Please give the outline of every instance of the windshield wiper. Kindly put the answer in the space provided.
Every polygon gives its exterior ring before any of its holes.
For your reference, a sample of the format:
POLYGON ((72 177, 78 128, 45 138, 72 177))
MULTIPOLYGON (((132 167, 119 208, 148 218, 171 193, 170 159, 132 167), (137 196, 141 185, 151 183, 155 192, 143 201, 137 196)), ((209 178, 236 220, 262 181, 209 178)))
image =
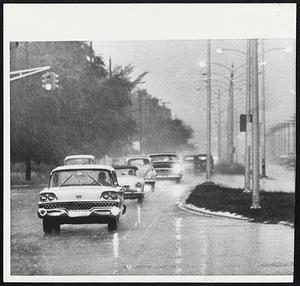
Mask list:
POLYGON ((88 175, 89 178, 90 176, 90 178, 101 186, 102 186, 104 185, 97 180, 92 177, 93 176, 88 175))
POLYGON ((58 186, 59 187, 60 187, 66 183, 73 175, 70 175, 65 181, 58 186))

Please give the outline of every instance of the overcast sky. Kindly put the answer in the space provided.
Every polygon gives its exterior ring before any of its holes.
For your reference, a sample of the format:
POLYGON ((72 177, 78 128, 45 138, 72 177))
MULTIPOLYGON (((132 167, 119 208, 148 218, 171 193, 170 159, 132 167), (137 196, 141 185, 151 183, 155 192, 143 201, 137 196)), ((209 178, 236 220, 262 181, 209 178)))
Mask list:
MULTIPOLYGON (((132 64, 135 68, 134 77, 145 71, 150 72, 145 78, 145 83, 139 87, 146 88, 151 95, 167 102, 172 111, 173 116, 182 119, 193 128, 195 139, 199 141, 205 137, 205 115, 206 93, 202 72, 206 70, 199 66, 199 61, 206 61, 207 40, 198 40, 180 41, 117 41, 93 42, 93 46, 96 52, 102 55, 107 65, 109 56, 111 56, 113 65, 124 65, 132 64)), ((290 39, 265 39, 265 50, 288 47, 292 48, 292 52, 286 53, 283 49, 269 52, 265 54, 266 68, 266 113, 267 127, 290 118, 295 112, 295 56, 294 51, 295 41, 290 39)), ((220 63, 230 67, 232 62, 236 67, 245 63, 245 56, 240 53, 227 51, 220 55, 215 52, 217 48, 237 49, 245 51, 246 47, 246 40, 211 40, 211 52, 212 62, 220 63)), ((235 85, 244 87, 245 83, 245 69, 241 68, 236 74, 235 85)), ((215 75, 212 84, 213 91, 218 91, 217 82, 228 87, 228 81, 221 76, 215 75)), ((245 97, 243 92, 237 90, 235 94, 237 106, 243 106, 245 97)), ((212 65, 212 72, 228 76, 228 71, 220 66, 212 65)), ((221 89, 223 101, 225 106, 228 96, 228 89, 221 89)))

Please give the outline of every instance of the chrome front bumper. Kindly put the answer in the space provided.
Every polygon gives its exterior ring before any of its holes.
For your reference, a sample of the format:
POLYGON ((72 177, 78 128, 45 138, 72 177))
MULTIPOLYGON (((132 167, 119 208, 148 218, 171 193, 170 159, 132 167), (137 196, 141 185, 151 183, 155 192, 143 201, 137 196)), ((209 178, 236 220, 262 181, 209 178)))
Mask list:
POLYGON ((144 196, 144 192, 135 190, 133 189, 126 189, 123 194, 124 194, 124 199, 136 199, 144 196))
POLYGON ((38 217, 41 218, 47 217, 58 218, 85 218, 93 216, 97 216, 114 217, 119 216, 121 212, 121 209, 117 207, 107 208, 94 208, 90 210, 69 210, 58 208, 48 209, 41 207, 39 207, 37 211, 38 217))

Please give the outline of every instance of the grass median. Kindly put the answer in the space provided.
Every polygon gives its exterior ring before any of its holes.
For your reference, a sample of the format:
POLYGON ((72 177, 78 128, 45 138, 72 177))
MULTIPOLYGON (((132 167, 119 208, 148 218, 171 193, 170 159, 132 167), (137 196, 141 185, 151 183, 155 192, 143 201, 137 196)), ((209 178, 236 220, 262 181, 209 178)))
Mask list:
POLYGON ((251 209, 252 197, 252 193, 244 193, 242 189, 229 188, 218 185, 210 185, 200 184, 190 194, 186 200, 186 204, 191 204, 199 208, 203 208, 215 212, 227 212, 244 216, 251 219, 255 222, 261 222, 276 223, 283 222, 291 224, 294 224, 295 202, 295 193, 271 192, 260 191, 260 197, 261 209, 251 209))

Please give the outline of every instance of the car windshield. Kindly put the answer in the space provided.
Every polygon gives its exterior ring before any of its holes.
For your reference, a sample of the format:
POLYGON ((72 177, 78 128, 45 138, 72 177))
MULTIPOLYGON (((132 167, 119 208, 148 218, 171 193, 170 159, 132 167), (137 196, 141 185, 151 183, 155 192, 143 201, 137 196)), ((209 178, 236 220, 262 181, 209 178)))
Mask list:
POLYGON ((131 166, 138 166, 136 167, 143 166, 151 164, 150 163, 148 159, 142 158, 136 158, 132 159, 129 159, 128 161, 128 165, 131 166))
POLYGON ((117 169, 116 172, 118 177, 125 176, 136 176, 137 174, 136 175, 136 171, 135 169, 125 168, 123 169, 117 169))
POLYGON ((66 160, 65 159, 64 165, 76 165, 89 164, 93 164, 94 162, 94 160, 90 158, 71 158, 66 160))
POLYGON ((177 161, 178 159, 179 158, 175 155, 154 155, 156 156, 151 156, 152 162, 158 162, 162 161, 166 162, 171 161, 177 161))
POLYGON ((63 170, 54 172, 51 177, 50 182, 50 187, 55 187, 76 186, 113 186, 112 182, 111 175, 109 171, 104 169, 100 169, 98 170, 63 170))

